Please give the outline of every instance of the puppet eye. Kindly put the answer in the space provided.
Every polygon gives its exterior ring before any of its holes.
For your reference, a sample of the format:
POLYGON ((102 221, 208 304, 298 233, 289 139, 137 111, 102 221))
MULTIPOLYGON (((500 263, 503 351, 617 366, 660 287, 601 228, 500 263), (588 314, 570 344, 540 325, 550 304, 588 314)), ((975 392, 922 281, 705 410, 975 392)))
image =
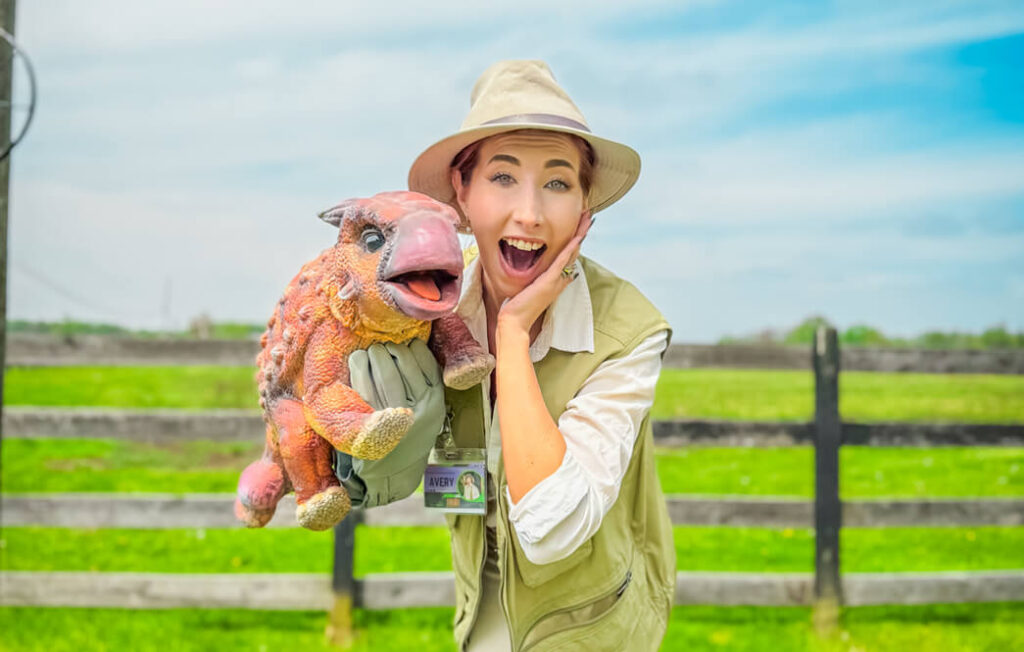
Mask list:
POLYGON ((363 230, 360 237, 363 247, 369 252, 376 252, 384 245, 386 240, 382 232, 377 227, 369 226, 363 230))

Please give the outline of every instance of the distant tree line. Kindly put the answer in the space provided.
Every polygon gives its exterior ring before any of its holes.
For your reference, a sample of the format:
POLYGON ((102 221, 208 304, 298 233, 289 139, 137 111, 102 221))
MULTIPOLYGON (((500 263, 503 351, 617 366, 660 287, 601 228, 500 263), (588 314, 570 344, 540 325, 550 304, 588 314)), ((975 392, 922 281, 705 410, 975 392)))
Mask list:
MULTIPOLYGON (((1005 349, 1024 348, 1024 330, 1014 333, 1007 330, 1005 325, 996 325, 985 329, 982 333, 929 331, 910 338, 888 337, 879 330, 868 325, 858 324, 843 330, 837 329, 841 345, 871 347, 946 349, 1005 349)), ((835 327, 828 319, 818 314, 805 319, 793 328, 785 331, 766 329, 751 335, 735 337, 727 336, 720 339, 719 344, 750 344, 754 343, 775 344, 809 345, 812 341, 817 328, 822 325, 835 327)))
POLYGON ((189 329, 178 331, 167 331, 126 328, 118 325, 67 320, 59 322, 52 322, 13 320, 7 322, 7 332, 22 333, 33 333, 62 336, 91 334, 138 338, 227 339, 257 339, 265 329, 265 325, 234 322, 210 322, 201 317, 192 321, 189 329))
MULTIPOLYGON (((7 331, 17 333, 36 333, 60 336, 91 334, 141 338, 226 339, 258 339, 265 325, 236 322, 215 322, 202 315, 191 321, 189 329, 177 331, 135 330, 116 325, 68 320, 57 322, 41 322, 13 320, 7 322, 7 331)), ((910 338, 887 337, 879 330, 867 325, 855 325, 839 332, 840 344, 850 346, 941 349, 1005 349, 1024 348, 1024 331, 1012 333, 1003 325, 992 326, 981 333, 929 331, 910 338)), ((784 331, 766 329, 747 336, 726 336, 719 339, 719 344, 778 344, 809 345, 819 325, 834 326, 824 317, 816 315, 807 318, 791 329, 784 331)))

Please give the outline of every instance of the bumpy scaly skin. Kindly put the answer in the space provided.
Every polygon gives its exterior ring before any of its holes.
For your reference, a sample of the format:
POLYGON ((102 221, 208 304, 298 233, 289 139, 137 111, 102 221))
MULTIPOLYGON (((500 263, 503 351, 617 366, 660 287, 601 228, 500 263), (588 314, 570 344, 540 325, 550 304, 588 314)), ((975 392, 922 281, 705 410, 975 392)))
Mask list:
POLYGON ((351 507, 351 501, 347 491, 339 486, 331 486, 324 491, 315 495, 307 501, 297 506, 296 516, 298 521, 311 530, 320 531, 330 528, 340 520, 337 515, 342 513, 342 518, 347 514, 351 507))
POLYGON ((443 369, 443 382, 448 386, 458 390, 464 390, 481 382, 494 369, 494 358, 488 354, 480 355, 481 349, 458 315, 450 314, 436 319, 432 341, 433 349, 437 358, 443 369))
POLYGON ((405 342, 413 338, 426 339, 443 367, 445 383, 460 390, 479 383, 494 367, 493 357, 479 347, 460 318, 451 312, 458 294, 462 261, 455 232, 457 217, 451 208, 418 193, 398 192, 344 202, 320 217, 340 228, 337 244, 306 264, 288 285, 262 336, 256 376, 266 429, 266 445, 261 459, 249 465, 240 476, 235 515, 249 527, 263 527, 271 518, 282 495, 295 490, 298 523, 311 530, 330 529, 348 513, 352 503, 331 469, 332 447, 364 459, 381 459, 395 447, 412 424, 412 410, 396 407, 375 411, 349 385, 348 355, 375 342, 405 342), (436 302, 410 292, 401 272, 416 273, 442 268, 436 302), (375 250, 365 244, 366 231, 375 229, 386 237, 386 244, 375 250))

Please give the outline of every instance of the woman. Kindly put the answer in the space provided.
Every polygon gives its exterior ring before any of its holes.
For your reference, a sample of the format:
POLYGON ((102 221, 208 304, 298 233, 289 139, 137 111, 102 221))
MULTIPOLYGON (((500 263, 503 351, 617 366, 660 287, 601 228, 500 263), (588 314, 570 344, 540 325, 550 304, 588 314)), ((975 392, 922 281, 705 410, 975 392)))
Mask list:
POLYGON ((480 490, 476 481, 476 474, 472 472, 465 472, 461 478, 461 493, 463 498, 468 501, 475 501, 479 499, 480 495, 480 490))
MULTIPOLYGON (((449 514, 456 593, 455 637, 460 649, 493 651, 533 649, 656 650, 664 634, 675 584, 675 559, 670 522, 654 466, 649 411, 670 329, 663 317, 635 288, 578 254, 596 213, 618 199, 633 185, 639 173, 639 157, 631 148, 591 134, 582 115, 541 61, 504 61, 487 69, 473 88, 470 112, 459 132, 432 145, 412 164, 409 187, 455 206, 463 220, 463 230, 473 234, 480 255, 467 265, 458 311, 476 339, 496 356, 496 371, 482 386, 464 391, 444 390, 454 438, 459 447, 486 449, 487 515, 449 514)), ((365 494, 365 506, 389 501, 411 492, 422 473, 427 443, 437 432, 437 418, 418 414, 415 428, 425 423, 420 434, 410 433, 393 455, 377 463, 355 462, 355 474, 338 471, 356 500, 365 494)), ((439 376, 413 361, 423 358, 391 345, 351 356, 352 384, 365 396, 395 394, 399 375, 439 376)), ((419 410, 430 400, 404 397, 419 410)))

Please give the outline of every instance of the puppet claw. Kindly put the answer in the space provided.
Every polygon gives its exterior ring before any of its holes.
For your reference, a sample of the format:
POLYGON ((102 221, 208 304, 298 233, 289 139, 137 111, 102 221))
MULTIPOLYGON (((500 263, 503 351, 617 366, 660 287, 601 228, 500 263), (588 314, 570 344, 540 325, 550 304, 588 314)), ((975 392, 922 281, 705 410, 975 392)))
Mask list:
POLYGON ((465 390, 482 382, 494 368, 495 362, 494 356, 481 350, 479 353, 452 361, 446 366, 443 372, 443 380, 445 385, 457 390, 465 390))
POLYGON ((234 512, 237 518, 250 528, 259 528, 263 527, 270 521, 275 511, 274 507, 268 510, 257 510, 244 504, 240 499, 236 497, 234 508, 234 512))
POLYGON ((367 460, 377 460, 382 458, 392 451, 413 424, 413 411, 408 408, 387 408, 372 413, 365 422, 360 432, 356 437, 351 448, 351 456, 367 460))
POLYGON ((342 520, 351 509, 351 501, 347 491, 343 487, 333 486, 317 494, 296 507, 296 519, 301 526, 310 530, 319 531, 329 529, 342 520))

